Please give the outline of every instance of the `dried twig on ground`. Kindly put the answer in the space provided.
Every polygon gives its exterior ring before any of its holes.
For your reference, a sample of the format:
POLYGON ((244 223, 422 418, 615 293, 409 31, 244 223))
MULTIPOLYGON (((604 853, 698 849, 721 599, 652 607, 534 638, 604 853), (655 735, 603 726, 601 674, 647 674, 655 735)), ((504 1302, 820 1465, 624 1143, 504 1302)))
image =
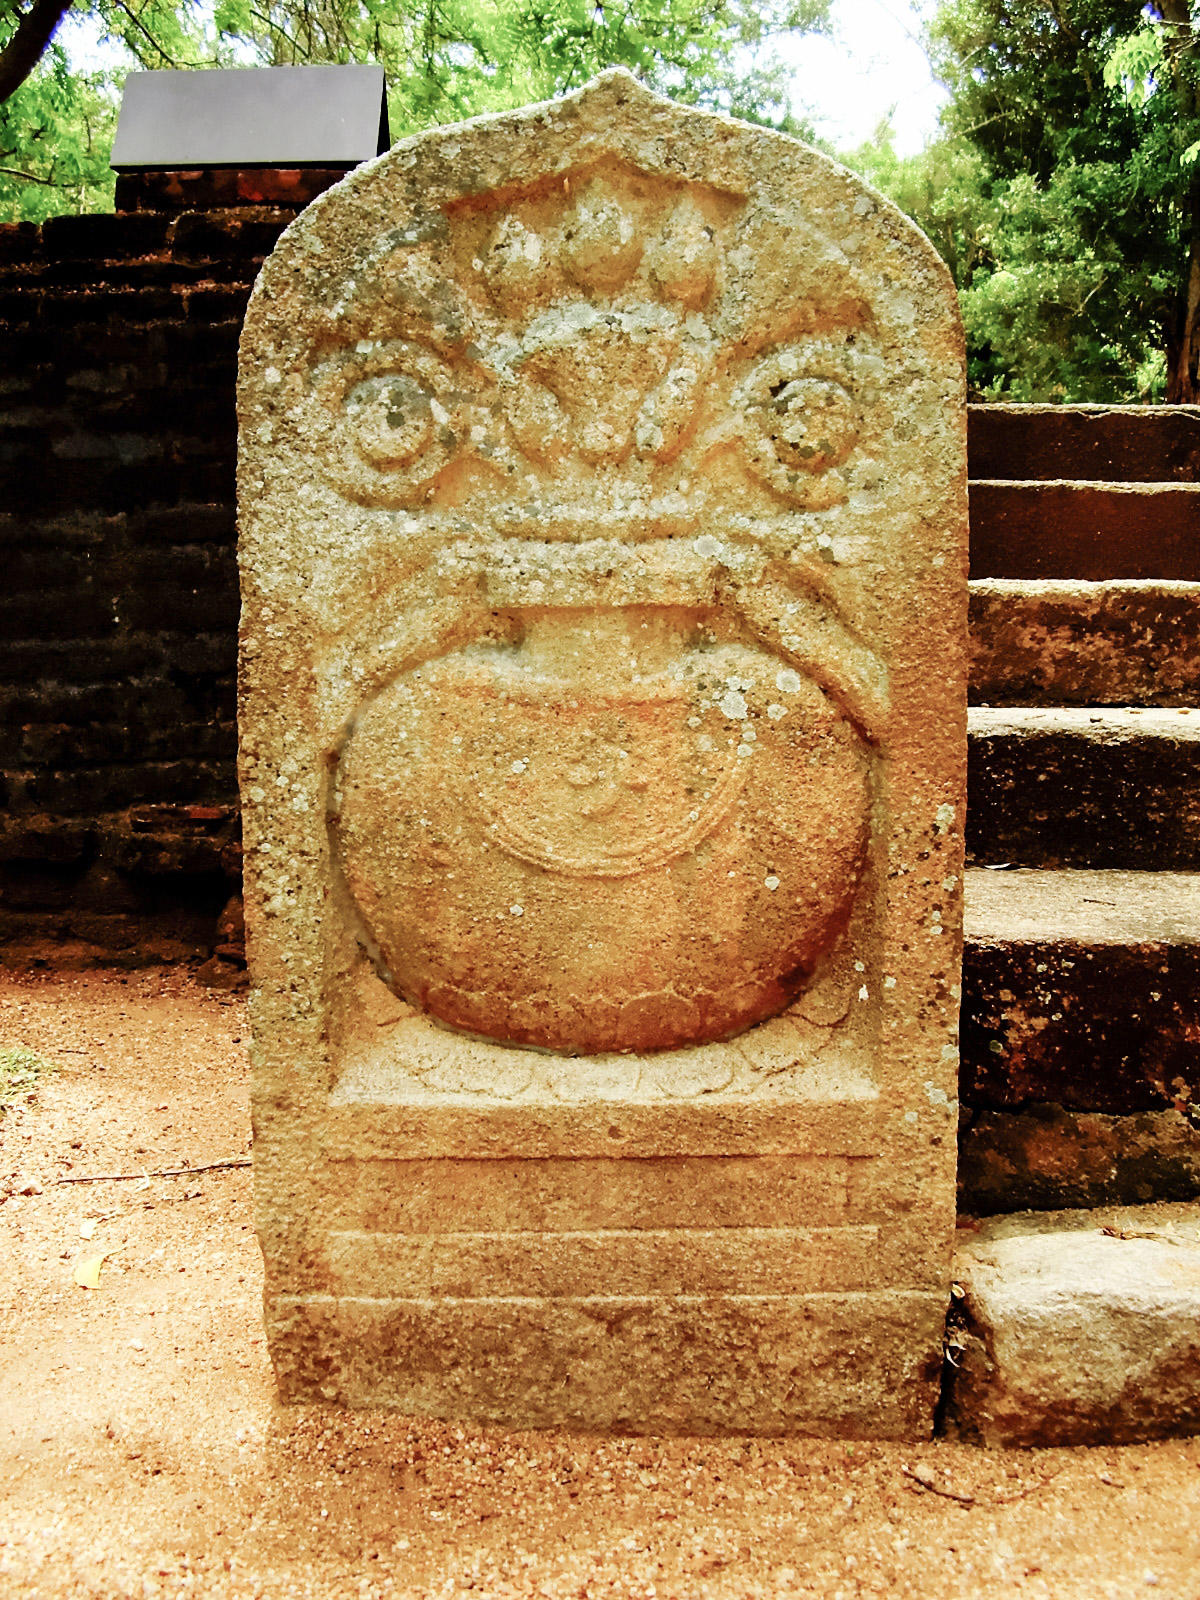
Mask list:
POLYGON ((60 1177, 55 1181, 59 1184, 136 1181, 143 1178, 189 1176, 212 1171, 252 1167, 252 1158, 231 1158, 191 1167, 113 1174, 75 1175, 60 1177))
POLYGON ((938 1484, 931 1476, 916 1472, 905 1466, 901 1466, 902 1475, 920 1488, 963 1505, 972 1506, 977 1503, 974 1497, 962 1494, 938 1484))

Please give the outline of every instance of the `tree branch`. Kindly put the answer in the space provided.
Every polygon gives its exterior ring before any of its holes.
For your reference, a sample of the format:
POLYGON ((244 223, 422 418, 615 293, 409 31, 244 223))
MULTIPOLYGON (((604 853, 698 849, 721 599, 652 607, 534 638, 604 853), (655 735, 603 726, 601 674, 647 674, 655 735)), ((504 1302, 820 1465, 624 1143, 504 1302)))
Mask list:
POLYGON ((44 177, 18 169, 0 165, 0 175, 8 176, 50 187, 73 187, 72 185, 62 184, 53 179, 44 177))
POLYGON ((279 54, 277 40, 282 39, 292 48, 293 64, 304 59, 303 53, 299 44, 282 25, 256 7, 251 6, 250 11, 251 16, 259 21, 276 42, 272 44, 272 58, 276 60, 279 54))
POLYGON ((72 0, 33 0, 33 4, 21 15, 15 31, 0 53, 0 104, 12 95, 35 68, 72 0))
POLYGON ((109 1174, 72 1175, 59 1177, 55 1180, 57 1184, 84 1184, 98 1182, 115 1182, 134 1181, 156 1177, 190 1176, 206 1172, 250 1168, 253 1164, 252 1158, 230 1158, 191 1167, 109 1174))
MULTIPOLYGON (((118 7, 145 38, 163 61, 172 69, 178 69, 180 65, 169 53, 135 14, 129 8, 124 0, 115 0, 118 7)), ((125 40, 144 66, 148 65, 131 41, 125 40)))

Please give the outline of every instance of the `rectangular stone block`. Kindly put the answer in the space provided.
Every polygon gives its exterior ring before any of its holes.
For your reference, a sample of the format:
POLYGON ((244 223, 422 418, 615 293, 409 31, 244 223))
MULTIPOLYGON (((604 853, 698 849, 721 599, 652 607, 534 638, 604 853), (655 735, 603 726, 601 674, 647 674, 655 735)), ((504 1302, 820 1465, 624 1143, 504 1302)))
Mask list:
POLYGON ((973 579, 1077 580, 1200 580, 1200 558, 1195 537, 1200 498, 1200 483, 1117 483, 1073 481, 1005 481, 971 480, 971 575, 973 579))
POLYGON ((1014 1111, 978 1111, 965 1118, 960 1139, 959 1190, 961 1211, 978 1216, 1059 1208, 1090 1208, 1102 1205, 1192 1200, 1200 1196, 1200 1133, 1188 1113, 1174 1108, 1117 1115, 1067 1109, 1057 1103, 1033 1103, 1014 1111))
POLYGON ((1123 406, 987 403, 969 408, 969 462, 971 479, 1084 480, 1123 483, 1197 482, 1200 478, 1200 408, 1192 406, 1123 406))
POLYGON ((970 742, 968 848, 972 862, 1026 868, 1111 869, 1184 872, 1200 870, 1200 712, 1189 709, 1045 707, 971 708, 969 727, 970 742))
POLYGON ((932 1431, 952 1238, 965 735, 966 516, 963 342, 952 285, 928 241, 854 177, 792 140, 668 103, 615 72, 562 101, 409 140, 317 200, 267 259, 246 319, 240 369, 241 750, 248 955, 254 982, 256 1175, 270 1345, 283 1394, 527 1426, 917 1435, 932 1431))
POLYGON ((345 1194, 344 1217, 361 1217, 365 1226, 381 1232, 401 1231, 424 1237, 450 1230, 569 1231, 605 1228, 658 1230, 693 1227, 700 1216, 711 1226, 746 1231, 788 1224, 830 1224, 845 1214, 849 1199, 850 1163, 836 1158, 745 1156, 711 1158, 702 1156, 541 1159, 528 1155, 509 1159, 360 1160, 346 1163, 334 1184, 334 1195, 345 1194))
POLYGON ((968 870, 960 1091, 965 1107, 1012 1110, 1031 1103, 1052 1102, 1073 1110, 1114 1114, 1200 1104, 1200 1064, 1195 1047, 1200 1033, 1200 874, 1167 872, 1005 871, 968 870))
POLYGON ((1200 700, 1200 583, 1139 580, 1103 582, 992 580, 972 582, 970 601, 971 659, 971 703, 986 706, 1195 706, 1200 700))
POLYGON ((848 1438, 910 1437, 928 1432, 928 1392, 937 1386, 946 1305, 938 1294, 862 1293, 803 1296, 545 1298, 447 1301, 319 1297, 268 1302, 268 1334, 285 1400, 387 1406, 415 1415, 459 1415, 503 1426, 595 1427, 598 1416, 615 1432, 837 1434, 848 1438))

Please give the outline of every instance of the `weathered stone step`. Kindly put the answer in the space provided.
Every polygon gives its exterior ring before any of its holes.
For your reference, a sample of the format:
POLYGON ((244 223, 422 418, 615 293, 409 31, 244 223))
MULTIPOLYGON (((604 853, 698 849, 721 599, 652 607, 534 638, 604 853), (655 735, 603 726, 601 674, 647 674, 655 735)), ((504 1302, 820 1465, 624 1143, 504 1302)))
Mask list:
POLYGON ((971 578, 1071 578, 1088 580, 1139 579, 1200 580, 1200 483, 1111 483, 1096 481, 1015 481, 980 479, 970 483, 971 578))
POLYGON ((946 1424, 952 1434, 990 1447, 1110 1444, 1192 1434, 1200 1430, 1200 1206, 1155 1205, 1114 1210, 1041 1214, 992 1220, 973 1233, 960 1230, 954 1268, 957 1291, 948 1331, 946 1424))
POLYGON ((1200 407, 1162 406, 1002 405, 990 404, 969 407, 968 450, 970 476, 979 479, 1079 479, 1143 483, 1200 481, 1200 407))
POLYGON ((960 1096, 973 1108, 1015 1109, 1033 1102, 1053 1102, 1078 1110, 1117 1113, 1188 1106, 1200 1098, 1200 873, 1110 871, 973 871, 967 872, 960 1096))
POLYGON ((977 1217, 1039 1209, 1200 1199, 1200 1132, 1184 1112, 1169 1110, 1116 1115, 1069 1110, 1053 1103, 1041 1103, 1013 1111, 964 1111, 959 1140, 958 1191, 960 1213, 977 1217))
POLYGON ((1200 706, 1200 582, 1141 580, 1114 581, 987 579, 970 584, 970 694, 974 705, 1200 706))
POLYGON ((1200 873, 1092 871, 974 871, 967 872, 960 1093, 962 1108, 959 1178, 961 1209, 972 1214, 1161 1199, 1187 1199, 1200 1190, 1200 873))
POLYGON ((1187 870, 1200 867, 1200 710, 1149 708, 1090 710, 1079 708, 975 708, 969 712, 968 853, 973 865, 1008 863, 1013 866, 1187 870))

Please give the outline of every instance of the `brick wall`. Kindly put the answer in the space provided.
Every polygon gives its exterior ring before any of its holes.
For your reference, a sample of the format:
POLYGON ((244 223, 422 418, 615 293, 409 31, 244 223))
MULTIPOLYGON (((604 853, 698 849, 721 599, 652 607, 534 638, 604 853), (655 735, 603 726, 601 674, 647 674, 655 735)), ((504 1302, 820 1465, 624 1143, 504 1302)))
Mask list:
POLYGON ((46 938, 95 951, 172 955, 212 946, 214 926, 239 877, 235 758, 236 577, 234 380, 240 323, 257 268, 296 209, 263 206, 62 218, 0 229, 0 550, 0 945, 11 956, 46 938))

